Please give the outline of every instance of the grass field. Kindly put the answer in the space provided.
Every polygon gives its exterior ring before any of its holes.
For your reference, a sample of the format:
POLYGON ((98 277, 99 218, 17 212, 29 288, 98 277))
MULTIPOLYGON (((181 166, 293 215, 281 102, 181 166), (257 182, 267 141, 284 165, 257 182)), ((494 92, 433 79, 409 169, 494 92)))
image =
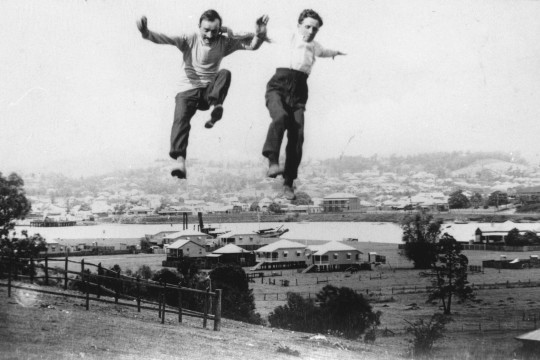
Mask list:
MULTIPOLYGON (((380 329, 389 329, 396 335, 388 337, 379 336, 377 344, 390 351, 391 356, 398 356, 404 352, 407 346, 404 330, 408 321, 412 322, 419 318, 427 318, 440 309, 438 303, 426 303, 427 295, 424 288, 430 285, 430 279, 420 275, 419 271, 412 269, 411 263, 398 253, 397 244, 363 243, 350 243, 366 254, 371 250, 387 257, 388 263, 374 268, 370 271, 364 271, 353 274, 342 272, 301 274, 296 270, 277 271, 281 276, 271 276, 255 280, 250 286, 255 296, 257 310, 264 318, 278 306, 286 304, 286 292, 296 292, 313 298, 327 283, 337 286, 346 286, 363 293, 373 301, 374 309, 383 312, 380 329), (281 286, 281 280, 289 280, 289 286, 281 286), (403 287, 407 287, 407 293, 403 293, 403 287), (416 286, 417 292, 411 291, 416 286)), ((510 285, 521 281, 522 285, 540 280, 540 269, 486 269, 481 273, 469 274, 469 281, 474 284, 498 284, 490 289, 478 290, 476 301, 462 304, 455 302, 452 308, 454 321, 448 325, 448 337, 439 343, 437 359, 505 359, 512 358, 513 351, 521 345, 513 338, 540 325, 540 287, 507 287, 507 281, 510 285)), ((118 264, 124 270, 135 270, 142 265, 148 265, 154 270, 160 269, 164 255, 141 254, 135 255, 88 257, 86 261, 109 267, 118 264)), ((491 251, 465 251, 472 265, 480 265, 483 260, 498 259, 502 253, 491 251)), ((526 258, 535 252, 506 254, 509 259, 517 257, 526 258)), ((70 264, 74 270, 79 270, 76 264, 70 264)), ((81 261, 77 257, 70 260, 81 261)))

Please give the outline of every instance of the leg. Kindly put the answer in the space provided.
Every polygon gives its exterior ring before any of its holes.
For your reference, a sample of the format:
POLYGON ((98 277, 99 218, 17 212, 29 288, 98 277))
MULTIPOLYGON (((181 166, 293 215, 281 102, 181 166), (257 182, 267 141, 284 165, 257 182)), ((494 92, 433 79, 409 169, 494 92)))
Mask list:
POLYGON ((190 127, 190 121, 197 109, 197 98, 198 90, 195 89, 177 94, 176 99, 176 105, 174 115, 174 119, 171 131, 171 136, 170 140, 171 146, 169 154, 172 158, 178 161, 178 167, 173 170, 171 175, 181 178, 186 178, 185 163, 190 127))
POLYGON ((213 106, 211 113, 211 118, 205 124, 205 128, 212 128, 216 122, 222 118, 223 114, 223 107, 222 105, 227 95, 230 86, 231 80, 231 72, 225 69, 222 69, 217 73, 216 77, 212 83, 210 83, 206 90, 205 96, 206 100, 209 105, 213 106))
POLYGON ((304 106, 301 106, 294 111, 294 121, 288 122, 287 131, 288 140, 286 150, 286 160, 283 177, 284 179, 284 195, 287 200, 294 200, 296 197, 293 188, 293 183, 298 174, 298 168, 301 162, 302 156, 302 151, 304 139, 304 106))
POLYGON ((284 134, 289 117, 288 107, 284 104, 281 93, 277 91, 268 91, 266 95, 266 105, 269 111, 272 121, 269 127, 265 143, 263 147, 262 155, 269 159, 269 167, 268 176, 274 178, 278 176, 281 172, 279 165, 279 154, 284 134))
POLYGON ((294 110, 294 121, 289 122, 287 128, 288 143, 286 149, 286 159, 284 171, 284 179, 288 185, 292 186, 293 181, 297 178, 298 172, 298 168, 301 162, 302 156, 302 151, 304 139, 304 113, 305 109, 303 105, 294 110))

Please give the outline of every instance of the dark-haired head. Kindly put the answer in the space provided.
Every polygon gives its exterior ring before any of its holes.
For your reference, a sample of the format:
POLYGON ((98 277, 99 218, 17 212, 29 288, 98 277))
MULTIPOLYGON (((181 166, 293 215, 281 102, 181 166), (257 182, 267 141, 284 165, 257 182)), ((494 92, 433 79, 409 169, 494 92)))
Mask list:
POLYGON ((319 22, 319 26, 320 28, 323 24, 323 21, 319 14, 313 10, 311 9, 306 9, 301 12, 301 13, 298 20, 298 24, 302 24, 303 20, 306 18, 312 18, 318 21, 319 22))
POLYGON ((218 39, 222 23, 222 20, 220 16, 216 11, 211 9, 206 11, 201 15, 199 25, 199 29, 202 40, 206 45, 210 45, 214 43, 218 39))
POLYGON ((219 23, 220 27, 222 24, 222 20, 218 12, 212 9, 209 9, 202 14, 200 18, 199 25, 201 25, 202 21, 205 20, 212 22, 217 19, 218 21, 219 19, 219 23))

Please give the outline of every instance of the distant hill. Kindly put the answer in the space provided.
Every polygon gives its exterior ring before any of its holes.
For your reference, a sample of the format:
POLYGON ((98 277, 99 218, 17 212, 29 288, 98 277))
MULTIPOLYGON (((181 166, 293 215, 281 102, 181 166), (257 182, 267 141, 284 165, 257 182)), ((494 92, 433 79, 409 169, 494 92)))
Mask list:
POLYGON ((484 172, 490 173, 495 176, 509 173, 514 172, 525 172, 529 170, 529 167, 525 165, 512 162, 505 161, 497 159, 485 159, 479 160, 470 165, 451 172, 452 176, 459 177, 475 177, 484 172))

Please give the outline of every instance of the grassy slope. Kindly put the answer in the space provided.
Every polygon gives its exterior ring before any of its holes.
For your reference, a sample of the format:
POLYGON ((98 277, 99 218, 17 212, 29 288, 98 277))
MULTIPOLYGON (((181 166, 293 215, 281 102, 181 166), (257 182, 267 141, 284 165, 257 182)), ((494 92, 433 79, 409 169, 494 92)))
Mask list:
POLYGON ((202 329, 202 320, 188 318, 180 325, 170 313, 165 324, 161 325, 156 313, 145 311, 138 313, 133 309, 98 303, 91 303, 90 311, 86 311, 79 300, 50 296, 22 290, 15 290, 11 298, 7 298, 7 288, 0 287, 0 353, 2 359, 73 359, 77 358, 94 359, 246 359, 254 360, 273 359, 288 359, 295 356, 276 352, 281 345, 299 352, 302 359, 394 359, 397 354, 386 354, 387 350, 377 346, 328 337, 328 342, 317 342, 306 339, 312 335, 250 325, 225 319, 220 332, 202 329))

